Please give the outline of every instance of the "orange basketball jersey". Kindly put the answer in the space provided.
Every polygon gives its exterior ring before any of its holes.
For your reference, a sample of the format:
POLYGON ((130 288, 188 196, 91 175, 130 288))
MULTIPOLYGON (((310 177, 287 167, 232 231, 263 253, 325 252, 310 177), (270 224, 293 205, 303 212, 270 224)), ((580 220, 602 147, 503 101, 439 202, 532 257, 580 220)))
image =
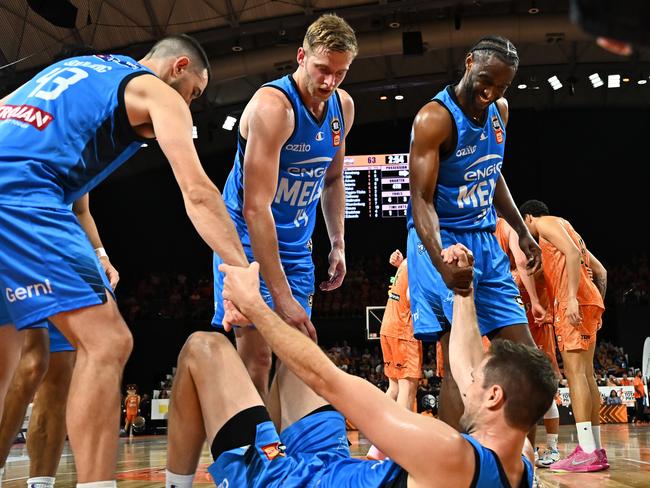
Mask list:
POLYGON ((408 280, 407 261, 405 258, 398 269, 388 293, 388 298, 382 322, 380 333, 385 336, 406 340, 414 340, 413 333, 413 327, 410 306, 410 301, 407 295, 408 289, 408 280))
MULTIPOLYGON (((568 296, 568 277, 566 267, 566 256, 547 240, 540 238, 540 244, 545 278, 551 292, 557 303, 562 304, 566 303, 568 296)), ((588 253, 584 241, 567 220, 557 217, 543 217, 557 219, 558 223, 565 229, 571 239, 578 248, 581 256, 580 277, 577 293, 577 299, 580 305, 592 305, 604 309, 604 304, 600 293, 590 277, 591 273, 588 253)))
POLYGON ((139 396, 137 395, 128 395, 125 400, 125 404, 127 412, 137 412, 137 411, 139 404, 139 396))

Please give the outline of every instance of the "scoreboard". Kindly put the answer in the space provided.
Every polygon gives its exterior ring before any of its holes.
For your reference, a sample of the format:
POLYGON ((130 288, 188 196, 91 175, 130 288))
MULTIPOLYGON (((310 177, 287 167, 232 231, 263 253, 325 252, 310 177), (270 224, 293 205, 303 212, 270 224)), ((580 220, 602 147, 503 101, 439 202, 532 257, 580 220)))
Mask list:
POLYGON ((408 154, 389 154, 345 156, 344 163, 344 181, 346 200, 345 219, 371 218, 385 218, 404 217, 410 196, 408 162, 408 154))

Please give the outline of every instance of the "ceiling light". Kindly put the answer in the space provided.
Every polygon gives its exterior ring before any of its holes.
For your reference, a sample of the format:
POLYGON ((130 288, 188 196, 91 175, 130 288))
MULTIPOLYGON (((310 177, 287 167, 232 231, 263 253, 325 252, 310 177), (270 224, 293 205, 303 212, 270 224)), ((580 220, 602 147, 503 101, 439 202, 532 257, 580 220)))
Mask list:
POLYGON ((385 101, 389 98, 385 95, 382 95, 378 98, 382 101, 385 101))
POLYGON ((232 131, 238 119, 232 116, 228 115, 225 119, 222 128, 229 131, 232 131))
POLYGON ((643 85, 647 83, 647 80, 645 79, 641 79, 636 82, 640 85, 643 85))
POLYGON ((547 79, 549 83, 553 89, 554 90, 559 90, 563 86, 558 77, 555 75, 547 79))
POLYGON ((527 85, 524 83, 520 83, 522 84, 518 84, 517 87, 518 89, 522 89, 522 90, 527 88, 527 85))
POLYGON ((627 83, 631 80, 630 79, 629 77, 626 77, 622 78, 622 81, 626 83, 627 83))
POLYGON ((597 88, 604 85, 603 81, 598 73, 593 73, 588 77, 591 82, 593 87, 597 88))
POLYGON ((393 29, 397 29, 400 28, 401 24, 397 21, 391 21, 388 25, 389 27, 393 29))
POLYGON ((536 1, 534 0, 532 0, 530 8, 528 9, 528 13, 532 15, 534 15, 540 12, 540 10, 536 5, 536 1))
POLYGON ((619 74, 614 74, 612 75, 608 75, 608 80, 607 84, 608 88, 618 88, 620 87, 621 77, 619 74))
POLYGON ((400 101, 404 99, 404 96, 402 94, 398 94, 394 96, 394 99, 400 101))

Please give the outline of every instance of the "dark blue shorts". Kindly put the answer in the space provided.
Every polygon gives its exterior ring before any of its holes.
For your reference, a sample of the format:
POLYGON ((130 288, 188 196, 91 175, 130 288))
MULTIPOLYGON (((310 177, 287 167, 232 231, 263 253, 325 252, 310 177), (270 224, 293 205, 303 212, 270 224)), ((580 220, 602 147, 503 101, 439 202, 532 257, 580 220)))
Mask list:
POLYGON ((86 235, 72 211, 67 209, 24 207, 0 205, 0 288, 2 292, 0 299, 0 324, 13 324, 19 329, 41 322, 53 315, 107 302, 106 290, 112 289, 86 235))
POLYGON ((321 488, 379 488, 399 474, 401 467, 390 461, 370 461, 351 458, 348 443, 344 417, 336 411, 327 411, 310 415, 291 425, 279 435, 271 421, 258 424, 255 444, 224 452, 208 469, 217 487, 280 488, 316 487, 321 488))
MULTIPOLYGON (((500 246, 495 236, 488 231, 462 232, 454 232, 442 229, 441 236, 443 249, 457 243, 462 243, 474 253, 474 274, 475 301, 480 331, 484 335, 507 326, 527 323, 524 306, 519 291, 511 275, 509 259, 500 246)), ((441 333, 449 328, 452 320, 453 302, 453 293, 447 287, 432 262, 414 227, 408 232, 407 255, 409 270, 409 286, 415 338, 427 341, 436 341, 441 333)))

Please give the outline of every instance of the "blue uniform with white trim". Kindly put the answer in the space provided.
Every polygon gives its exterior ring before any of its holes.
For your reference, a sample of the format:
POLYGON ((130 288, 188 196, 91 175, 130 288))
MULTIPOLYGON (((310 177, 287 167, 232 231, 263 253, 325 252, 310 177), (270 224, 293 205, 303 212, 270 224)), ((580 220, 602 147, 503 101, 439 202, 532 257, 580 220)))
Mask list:
MULTIPOLYGON (((271 206, 276 228, 280 260, 293 295, 307 312, 311 314, 311 300, 314 290, 314 268, 311 256, 311 238, 316 221, 318 205, 323 188, 326 171, 344 141, 345 125, 341 103, 338 92, 328 99, 321 120, 317 120, 304 104, 292 75, 288 75, 263 86, 276 89, 283 93, 292 105, 294 116, 294 131, 281 149, 276 194, 271 206)), ((243 215, 244 175, 243 165, 247 141, 239 134, 237 151, 233 167, 227 179, 223 192, 224 202, 234 223, 249 261, 254 260, 246 222, 243 215)), ((216 326, 221 326, 224 314, 222 293, 224 276, 217 270, 222 261, 216 253, 213 261, 214 274, 215 314, 212 323, 216 326)), ((262 279, 260 291, 266 302, 272 307, 272 297, 262 279)))
MULTIPOLYGON (((255 444, 223 452, 208 469, 217 487, 280 488, 316 488, 406 488, 408 475, 403 468, 391 460, 375 461, 351 458, 346 432, 345 420, 341 414, 334 410, 310 415, 287 427, 279 436, 272 422, 268 421, 257 425, 255 444)), ((474 448, 476 464, 472 488, 511 488, 498 457, 493 452, 468 435, 462 434, 474 448)), ((533 468, 528 459, 522 456, 525 472, 519 488, 532 487, 533 468)))
MULTIPOLYGON (((504 125, 496 103, 489 105, 485 122, 479 125, 465 115, 457 100, 452 86, 448 86, 432 99, 449 111, 454 126, 456 143, 449 155, 441 154, 437 184, 433 203, 439 219, 442 248, 461 242, 474 253, 474 289, 479 327, 483 335, 507 326, 527 323, 523 303, 510 272, 509 261, 493 234, 496 226, 496 211, 493 204, 494 193, 502 168, 506 134, 504 125)), ((434 266, 415 229, 410 202, 407 211, 408 240, 406 252, 410 270, 409 283, 415 337, 421 340, 437 340, 441 332, 447 329, 452 321, 453 295, 434 266)))
POLYGON ((130 126, 124 103, 124 88, 132 78, 152 72, 127 56, 97 55, 65 59, 46 68, 20 88, 0 109, 0 240, 3 244, 0 248, 0 324, 13 323, 18 328, 28 327, 58 313, 107 302, 106 289, 110 290, 110 285, 88 239, 68 205, 87 193, 141 148, 142 141, 130 126))

